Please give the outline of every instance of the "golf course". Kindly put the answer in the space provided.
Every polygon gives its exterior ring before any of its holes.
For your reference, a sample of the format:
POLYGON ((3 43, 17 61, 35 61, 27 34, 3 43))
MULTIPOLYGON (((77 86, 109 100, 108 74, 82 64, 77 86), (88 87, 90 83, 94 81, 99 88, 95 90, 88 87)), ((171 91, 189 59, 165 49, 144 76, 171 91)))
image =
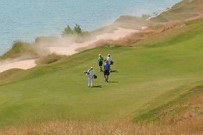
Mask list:
MULTIPOLYGON (((59 60, 50 64, 42 63, 31 69, 25 70, 17 69, 13 69, 0 73, 0 133, 5 134, 17 134, 20 129, 28 125, 36 125, 46 123, 56 122, 59 124, 65 122, 82 122, 81 125, 86 122, 99 123, 111 123, 124 122, 137 124, 142 123, 146 124, 153 123, 165 123, 165 117, 175 117, 188 109, 173 110, 172 114, 168 108, 168 113, 161 113, 170 106, 177 105, 186 102, 195 96, 202 95, 203 87, 203 18, 190 20, 185 21, 183 25, 150 36, 139 42, 125 45, 109 44, 80 52, 71 56, 63 57, 59 60), (114 61, 114 65, 110 68, 115 72, 111 72, 109 82, 106 83, 97 63, 98 54, 102 54, 105 58, 110 53, 114 61), (94 87, 91 88, 87 87, 87 76, 83 73, 93 66, 95 73, 98 77, 94 82, 94 87), (16 132, 8 130, 15 127, 16 132)), ((203 123, 202 108, 202 101, 197 116, 198 122, 203 123)), ((24 132, 24 134, 44 134, 39 131, 38 132, 32 131, 36 126, 31 126, 28 132, 24 132)), ((195 134, 201 134, 202 128, 200 123, 201 128, 197 129, 195 134)), ((64 133, 52 132, 47 134, 66 134, 64 133)), ((188 123, 187 118, 181 121, 188 123)), ((76 134, 89 134, 81 132, 76 134)), ((158 133, 153 130, 153 134, 158 133)), ((144 132, 139 134, 145 134, 144 132)))

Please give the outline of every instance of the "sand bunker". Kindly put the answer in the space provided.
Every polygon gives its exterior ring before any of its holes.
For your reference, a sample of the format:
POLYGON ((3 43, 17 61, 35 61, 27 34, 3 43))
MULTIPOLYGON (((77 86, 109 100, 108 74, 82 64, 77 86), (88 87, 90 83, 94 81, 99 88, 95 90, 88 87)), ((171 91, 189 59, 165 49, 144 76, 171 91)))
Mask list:
POLYGON ((36 59, 29 59, 27 60, 16 60, 8 61, 0 62, 0 73, 6 71, 10 69, 17 69, 15 68, 20 69, 24 69, 24 70, 32 68, 36 66, 36 62, 35 64, 36 59))

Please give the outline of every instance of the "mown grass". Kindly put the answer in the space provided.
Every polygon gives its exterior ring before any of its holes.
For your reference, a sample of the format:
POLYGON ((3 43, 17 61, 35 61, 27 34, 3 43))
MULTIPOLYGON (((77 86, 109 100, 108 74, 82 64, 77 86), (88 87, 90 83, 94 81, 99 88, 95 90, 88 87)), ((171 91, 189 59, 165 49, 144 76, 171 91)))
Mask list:
MULTIPOLYGON (((58 120, 63 121, 69 120, 98 121, 130 120, 146 112, 146 110, 142 112, 140 108, 153 101, 158 97, 170 92, 178 88, 189 86, 198 81, 202 81, 203 67, 202 54, 203 46, 202 47, 203 39, 203 20, 191 22, 194 28, 194 32, 193 30, 181 34, 169 43, 164 44, 164 41, 168 42, 167 37, 163 38, 152 47, 146 46, 124 47, 107 46, 89 50, 54 63, 47 65, 42 65, 30 70, 22 72, 20 78, 17 73, 13 75, 14 81, 0 84, 0 126, 12 125, 17 126, 31 123, 35 123, 58 120), (111 69, 119 71, 111 74, 110 79, 111 83, 105 83, 102 73, 100 73, 97 64, 97 57, 99 53, 105 55, 111 53, 116 64, 111 69), (92 66, 93 66, 98 77, 94 85, 102 87, 87 88, 87 77, 82 73, 92 66)), ((166 102, 171 99, 166 96, 166 102)))

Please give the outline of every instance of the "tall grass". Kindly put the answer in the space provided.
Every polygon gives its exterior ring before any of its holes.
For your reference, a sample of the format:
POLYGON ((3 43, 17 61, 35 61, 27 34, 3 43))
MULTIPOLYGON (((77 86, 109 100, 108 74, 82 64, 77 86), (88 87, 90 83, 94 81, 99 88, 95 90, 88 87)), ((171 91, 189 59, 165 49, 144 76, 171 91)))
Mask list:
POLYGON ((203 133, 201 129, 197 126, 200 124, 196 121, 191 121, 187 123, 183 123, 174 125, 154 125, 156 124, 146 125, 136 124, 125 122, 116 123, 102 122, 81 122, 79 121, 61 122, 55 121, 57 122, 51 122, 39 124, 35 124, 29 125, 25 127, 17 128, 12 127, 6 128, 0 130, 0 135, 200 135, 203 133))
POLYGON ((63 56, 55 54, 49 54, 49 55, 41 57, 41 58, 36 61, 37 64, 50 64, 56 62, 65 57, 67 56, 63 56))
POLYGON ((22 42, 18 42, 14 43, 11 49, 2 56, 0 56, 0 60, 3 59, 12 59, 21 57, 28 58, 36 57, 40 54, 37 53, 37 48, 31 44, 22 42))

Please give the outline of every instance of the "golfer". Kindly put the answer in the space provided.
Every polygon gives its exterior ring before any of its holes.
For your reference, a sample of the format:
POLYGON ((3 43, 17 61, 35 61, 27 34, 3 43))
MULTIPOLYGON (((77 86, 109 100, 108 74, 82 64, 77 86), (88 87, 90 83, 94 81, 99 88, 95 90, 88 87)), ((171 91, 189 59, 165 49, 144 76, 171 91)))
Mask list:
POLYGON ((92 66, 86 73, 86 74, 88 77, 88 87, 93 87, 94 77, 94 70, 92 66))
POLYGON ((106 59, 109 64, 112 65, 113 65, 113 61, 110 54, 108 54, 106 59))
POLYGON ((104 66, 104 77, 106 82, 108 82, 109 77, 110 73, 110 65, 108 61, 106 59, 104 66))
POLYGON ((100 72, 104 71, 103 70, 102 68, 104 59, 101 54, 99 54, 98 63, 100 68, 100 72))

